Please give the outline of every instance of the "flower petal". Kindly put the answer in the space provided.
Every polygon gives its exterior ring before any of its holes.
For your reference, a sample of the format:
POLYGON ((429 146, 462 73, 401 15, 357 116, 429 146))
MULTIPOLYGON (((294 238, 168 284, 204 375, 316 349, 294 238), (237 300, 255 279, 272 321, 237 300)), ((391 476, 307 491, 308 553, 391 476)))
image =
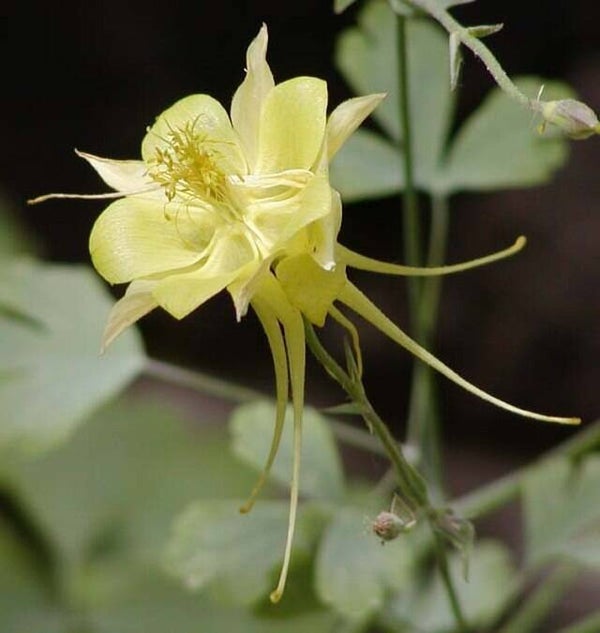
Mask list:
POLYGON ((75 150, 77 155, 84 159, 91 165, 106 184, 117 191, 127 194, 143 192, 150 190, 157 190, 157 184, 147 175, 147 166, 142 160, 116 160, 100 157, 87 153, 75 150))
POLYGON ((305 227, 320 218, 326 217, 331 212, 331 191, 327 178, 323 176, 313 176, 309 174, 310 178, 307 185, 299 189, 289 188, 283 193, 275 189, 274 193, 268 189, 264 189, 263 193, 265 197, 261 199, 255 199, 246 209, 246 222, 260 238, 265 246, 272 254, 285 245, 305 227))
POLYGON ((324 141, 326 118, 327 96, 327 86, 324 81, 311 77, 298 77, 277 85, 269 92, 264 101, 260 121, 258 154, 255 173, 269 173, 283 171, 289 169, 309 169, 314 165, 324 141))
POLYGON ((270 595, 270 600, 275 603, 279 601, 283 595, 290 563, 298 502, 301 457, 302 433, 302 424, 304 401, 305 369, 305 339, 303 322, 300 312, 291 305, 277 280, 270 274, 264 277, 260 292, 260 296, 274 313, 283 326, 287 351, 292 393, 294 420, 292 478, 290 488, 290 509, 284 558, 277 586, 270 595))
POLYGON ((264 98, 274 86, 274 80, 266 58, 268 39, 267 27, 263 24, 256 38, 251 42, 246 55, 246 77, 236 91, 232 100, 231 109, 231 118, 234 128, 238 133, 249 164, 250 172, 252 172, 255 164, 258 151, 258 138, 259 124, 264 98))
POLYGON ((305 254, 284 258, 276 267, 276 275, 284 290, 290 302, 298 309, 313 323, 320 327, 323 326, 329 309, 340 293, 346 282, 345 270, 341 265, 330 271, 325 270, 318 265, 310 255, 305 254))
POLYGON ((394 264, 370 258, 350 250, 338 243, 336 247, 337 260, 352 268, 373 272, 385 274, 408 276, 436 276, 457 273, 489 264, 511 256, 519 252, 526 244, 525 236, 520 236, 510 247, 483 257, 456 264, 431 267, 417 267, 394 264))
POLYGON ((198 94, 183 98, 162 113, 143 139, 141 151, 143 159, 147 164, 152 164, 157 155, 157 151, 169 151, 172 147, 174 132, 191 131, 198 141, 209 144, 211 149, 218 158, 219 164, 224 173, 241 175, 247 172, 246 162, 240 147, 238 137, 233 129, 227 113, 218 101, 208 95, 198 94))
POLYGON ((131 283, 122 299, 116 302, 110 311, 105 329, 102 337, 101 346, 101 353, 103 353, 108 347, 124 330, 158 306, 158 304, 152 295, 152 290, 156 283, 153 281, 139 280, 131 283))
POLYGON ((113 202, 97 219, 90 236, 89 246, 94 266, 109 283, 123 283, 134 279, 189 266, 199 261, 211 235, 210 220, 200 208, 188 207, 181 209, 156 201, 130 197, 113 202), (170 207, 176 209, 172 215, 167 214, 170 207))
POLYGON ((342 215, 341 197, 337 191, 331 189, 331 207, 330 212, 314 222, 308 227, 309 239, 313 257, 318 264, 326 270, 331 270, 335 267, 336 263, 337 236, 341 227, 342 215))
POLYGON ((379 93, 353 98, 345 101, 336 107, 329 117, 327 124, 327 152, 330 161, 347 139, 361 124, 387 95, 384 93, 379 93))
POLYGON ((257 255, 253 245, 248 240, 244 232, 233 227, 229 227, 216 235, 206 262, 193 271, 170 275, 158 281, 153 293, 154 297, 163 308, 177 319, 181 319, 236 280, 248 277, 257 265, 257 255))
POLYGON ((249 512, 253 506, 257 497, 267 480, 278 451, 284 424, 289 392, 289 379, 285 345, 279 322, 271 309, 259 296, 252 301, 252 306, 266 334, 271 352, 273 361, 276 385, 276 416, 272 440, 267 459, 264 467, 246 503, 240 508, 240 512, 245 513, 249 512))
POLYGON ((504 401, 484 391, 463 378, 412 339, 386 316, 362 293, 348 281, 338 299, 345 304, 391 339, 422 361, 467 391, 496 406, 521 416, 542 421, 566 424, 579 424, 581 419, 545 415, 520 408, 504 401))

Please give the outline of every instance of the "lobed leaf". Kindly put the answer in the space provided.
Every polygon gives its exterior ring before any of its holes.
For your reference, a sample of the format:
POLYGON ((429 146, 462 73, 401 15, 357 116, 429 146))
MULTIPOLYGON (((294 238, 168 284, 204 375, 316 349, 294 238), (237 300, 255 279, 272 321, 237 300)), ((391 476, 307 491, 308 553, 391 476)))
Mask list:
MULTIPOLYGON (((532 113, 517 104, 498 88, 494 88, 479 107, 464 123, 451 143, 445 160, 433 184, 434 189, 448 193, 467 190, 477 191, 538 185, 548 181, 555 171, 565 163, 568 151, 568 142, 559 136, 541 135, 537 131, 532 113)), ((514 81, 521 90, 532 98, 536 98, 544 79, 532 77, 522 77, 514 81)), ((543 95, 552 94, 560 98, 571 94, 567 85, 557 82, 547 82, 543 95)))
MULTIPOLYGON (((432 177, 441 156, 449 125, 453 98, 449 89, 448 70, 448 50, 446 37, 436 25, 424 20, 410 20, 406 27, 408 54, 408 74, 410 89, 410 114, 413 130, 413 144, 415 176, 420 186, 426 186, 432 177)), ((391 151, 397 152, 396 146, 401 142, 397 56, 397 34, 395 21, 385 3, 368 3, 360 14, 358 27, 349 29, 340 36, 336 51, 336 65, 357 94, 364 94, 385 92, 389 95, 375 110, 372 115, 393 141, 391 151)), ((356 154, 359 147, 348 142, 340 151, 340 156, 332 165, 332 181, 337 188, 338 166, 342 156, 356 155, 346 161, 356 163, 361 157, 356 154)), ((373 159, 382 157, 363 154, 361 165, 368 165, 371 161, 380 169, 385 169, 385 163, 373 159)), ((346 175, 346 179, 367 180, 362 172, 357 170, 353 175, 346 175)), ((348 196, 344 188, 340 187, 343 197, 348 196)))
MULTIPOLYGON (((341 462, 334 437, 325 418, 314 409, 306 406, 303 417, 302 468, 299 492, 313 499, 332 501, 340 500, 344 493, 344 480, 341 462)), ((275 419, 275 405, 268 400, 240 405, 233 413, 230 420, 230 429, 232 436, 232 450, 237 457, 252 467, 262 471, 267 457, 275 419)), ((293 449, 292 424, 292 411, 288 409, 280 447, 271 472, 272 479, 285 487, 289 486, 291 476, 293 449)))
MULTIPOLYGON (((176 521, 166 553, 166 568, 183 581, 188 588, 197 590, 209 588, 222 601, 247 605, 255 603, 269 593, 273 586, 273 572, 281 563, 282 544, 285 538, 289 504, 285 501, 260 501, 249 514, 239 514, 240 501, 206 500, 196 502, 187 508, 176 521)), ((302 510, 297 519, 293 556, 297 557, 308 550, 312 541, 311 517, 302 510)))
POLYGON ((597 569, 600 563, 600 456, 591 456, 577 467, 573 467, 567 460, 558 458, 543 464, 531 471, 523 482, 523 495, 527 560, 529 565, 537 565, 558 558, 566 558, 597 569))
POLYGON ((90 269, 81 266, 49 265, 25 259, 9 261, 0 271, 0 420, 0 450, 41 450, 60 443, 95 409, 112 398, 127 386, 143 367, 145 359, 140 338, 135 329, 130 329, 107 355, 100 358, 99 347, 105 319, 113 301, 90 269))
MULTIPOLYGON (((453 578, 459 602, 469 625, 469 629, 480 631, 492 625, 512 600, 518 587, 516 570, 508 549, 498 542, 481 540, 473 549, 470 566, 469 582, 464 581, 461 574, 462 561, 459 554, 450 555, 450 572, 453 578)), ((424 587, 419 587, 417 583, 412 583, 410 591, 399 594, 389 605, 387 613, 383 616, 389 631, 397 631, 399 626, 406 626, 411 630, 422 630, 431 633, 453 633, 456 629, 456 622, 449 603, 445 587, 437 573, 424 587)))

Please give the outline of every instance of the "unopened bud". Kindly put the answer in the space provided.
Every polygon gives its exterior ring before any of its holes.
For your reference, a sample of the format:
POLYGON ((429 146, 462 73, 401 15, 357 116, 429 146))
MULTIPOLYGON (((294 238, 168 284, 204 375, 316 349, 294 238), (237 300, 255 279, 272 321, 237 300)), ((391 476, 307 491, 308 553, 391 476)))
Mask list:
POLYGON ((416 524, 416 518, 413 512, 399 496, 394 494, 392 500, 390 511, 381 511, 371 525, 372 530, 383 542, 393 540, 403 533, 410 531, 416 524))
POLYGON ((544 123, 550 123, 555 125, 561 129, 570 137, 578 140, 585 139, 595 134, 600 134, 600 123, 598 118, 594 111, 584 103, 573 99, 563 99, 561 100, 542 102, 540 104, 540 111, 544 119, 544 123))
POLYGON ((372 531, 383 541, 389 541, 393 540, 406 530, 404 521, 392 512, 386 511, 382 511, 372 523, 372 531))

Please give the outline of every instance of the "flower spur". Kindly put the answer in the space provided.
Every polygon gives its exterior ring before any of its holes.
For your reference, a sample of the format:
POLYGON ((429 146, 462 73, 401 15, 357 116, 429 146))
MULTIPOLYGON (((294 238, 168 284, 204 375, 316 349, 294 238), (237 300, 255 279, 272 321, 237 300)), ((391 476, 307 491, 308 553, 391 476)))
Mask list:
POLYGON ((112 308, 101 343, 104 350, 123 330, 158 306, 180 320, 223 289, 231 294, 238 321, 251 305, 264 329, 273 357, 277 402, 273 437, 264 469, 242 512, 249 511, 267 478, 279 446, 290 390, 293 409, 294 445, 288 530, 280 578, 270 598, 276 603, 283 593, 291 556, 299 487, 305 369, 305 338, 303 318, 320 327, 329 315, 348 331, 358 351, 357 329, 335 303, 351 309, 408 351, 468 391, 500 407, 526 417, 559 423, 578 423, 576 419, 542 415, 513 406, 472 385, 405 334, 347 279, 346 268, 355 268, 383 274, 424 276, 459 272, 511 256, 525 245, 521 237, 509 249, 465 263, 434 268, 417 268, 385 263, 355 253, 336 242, 342 219, 341 196, 329 185, 328 164, 340 147, 386 95, 377 94, 346 100, 327 117, 327 87, 324 81, 311 77, 297 77, 276 85, 266 59, 268 32, 264 25, 247 50, 247 74, 234 95, 229 115, 217 101, 205 94, 187 96, 161 114, 145 136, 141 148, 142 160, 121 161, 78 152, 116 193, 87 196, 51 193, 32 202, 52 197, 116 198, 98 218, 90 235, 90 252, 95 269, 110 283, 130 283, 125 294, 112 308))

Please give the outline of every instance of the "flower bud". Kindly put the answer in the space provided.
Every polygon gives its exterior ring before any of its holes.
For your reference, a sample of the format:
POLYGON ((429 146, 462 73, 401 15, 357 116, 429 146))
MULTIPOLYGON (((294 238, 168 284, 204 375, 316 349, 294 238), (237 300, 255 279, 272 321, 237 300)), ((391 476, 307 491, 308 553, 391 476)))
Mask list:
POLYGON ((404 521, 399 517, 393 513, 388 511, 382 511, 375 519, 372 523, 372 531, 383 541, 391 541, 398 537, 402 532, 406 531, 406 526, 404 521))
POLYGON ((562 100, 543 102, 540 103, 540 111, 544 119, 544 123, 550 123, 556 125, 566 133, 569 137, 579 140, 587 138, 595 134, 600 134, 600 123, 598 118, 594 111, 584 103, 573 99, 562 99, 562 100))

